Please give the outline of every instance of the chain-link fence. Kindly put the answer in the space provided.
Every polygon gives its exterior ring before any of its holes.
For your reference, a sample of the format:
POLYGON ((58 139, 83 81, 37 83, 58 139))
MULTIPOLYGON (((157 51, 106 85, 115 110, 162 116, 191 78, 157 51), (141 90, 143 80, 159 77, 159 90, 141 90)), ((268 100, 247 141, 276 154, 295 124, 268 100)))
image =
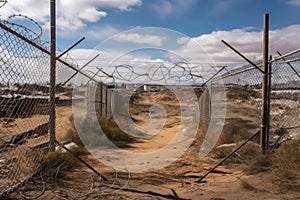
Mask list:
POLYGON ((1 21, 0 38, 0 134, 0 197, 3 193, 13 189, 21 183, 25 181, 37 171, 45 154, 48 150, 47 141, 48 143, 48 122, 49 118, 48 113, 49 87, 48 83, 49 79, 49 56, 19 37, 19 35, 42 46, 38 37, 32 37, 31 33, 23 27, 6 21, 1 21), (11 32, 4 29, 9 28, 11 32))
MULTIPOLYGON (((228 71, 215 79, 224 79, 227 98, 227 111, 225 127, 223 131, 225 136, 224 138, 220 140, 220 143, 228 143, 236 141, 235 135, 244 139, 250 136, 249 130, 260 130, 262 107, 262 72, 252 65, 249 65, 228 71), (226 132, 231 133, 229 138, 226 132)), ((270 120, 270 148, 274 148, 287 139, 299 138, 299 134, 297 134, 299 127, 298 118, 299 120, 299 94, 300 84, 299 67, 299 52, 286 54, 289 56, 277 58, 270 62, 271 68, 271 78, 270 115, 269 122, 270 120)), ((256 65, 261 66, 260 61, 256 65)))
MULTIPOLYGON (((90 84, 88 88, 87 86, 87 114, 88 116, 92 115, 96 115, 100 118, 111 118, 112 116, 112 104, 113 100, 112 99, 112 90, 107 87, 104 83, 99 83, 95 85, 90 84)), ((113 104, 114 106, 119 105, 120 105, 119 102, 115 102, 118 104, 113 104)))
POLYGON ((296 52, 284 57, 279 57, 282 59, 276 59, 276 61, 272 63, 271 95, 270 114, 270 130, 274 135, 272 136, 275 140, 276 143, 270 144, 276 147, 277 143, 283 140, 292 139, 299 139, 300 137, 299 130, 300 126, 299 122, 300 110, 300 101, 299 103, 300 95, 300 59, 300 53, 296 51, 296 52))
MULTIPOLYGON (((49 150, 49 90, 50 68, 50 54, 46 45, 41 39, 41 33, 37 33, 21 25, 13 23, 10 19, 1 21, 0 37, 0 178, 0 196, 10 192, 25 182, 40 169, 42 160, 49 150)), ((56 66, 57 72, 57 82, 55 99, 56 107, 56 131, 61 132, 56 136, 59 141, 69 140, 68 131, 70 126, 72 95, 73 88, 69 85, 63 86, 59 85, 76 71, 78 67, 67 56, 63 59, 59 59, 56 66)), ((26 17, 25 18, 31 21, 39 27, 39 25, 26 17)))
MULTIPOLYGON (((201 74, 202 65, 198 68, 187 63, 168 63, 167 67, 164 63, 152 65, 143 72, 136 70, 134 66, 126 65, 120 65, 109 68, 110 72, 99 69, 97 73, 87 71, 83 72, 68 58, 58 60, 57 64, 56 111, 56 137, 59 142, 69 141, 72 136, 68 131, 71 126, 72 111, 71 104, 77 102, 85 104, 85 114, 92 115, 102 118, 112 118, 114 113, 128 112, 129 108, 123 105, 127 103, 132 103, 132 93, 125 93, 129 91, 134 93, 151 92, 162 93, 168 88, 180 87, 180 95, 187 85, 193 88, 197 97, 196 101, 192 100, 186 103, 195 109, 195 118, 199 118, 200 127, 205 132, 209 130, 213 133, 222 128, 220 109, 224 99, 222 95, 223 83, 225 87, 227 109, 224 127, 219 143, 229 143, 247 139, 260 129, 262 104, 262 72, 253 66, 246 66, 229 71, 221 75, 214 68, 210 74, 216 73, 219 74, 206 84, 196 85, 207 81, 201 74), (72 87, 67 80, 71 77, 78 80, 76 87, 72 87), (119 81, 124 85, 111 87, 103 83, 115 83, 119 81), (208 127, 212 119, 213 121, 214 127, 208 127), (80 75, 74 77, 74 72, 80 75), (79 86, 80 82, 86 85, 79 86)), ((0 161, 0 197, 18 187, 37 172, 45 155, 49 150, 49 90, 50 68, 50 54, 45 45, 40 39, 41 34, 36 34, 25 27, 6 21, 0 21, 0 161)), ((300 137, 298 133, 300 127, 298 120, 300 113, 300 68, 300 52, 295 52, 272 62, 270 118, 271 147, 275 147, 283 140, 300 137)), ((160 96, 162 100, 170 98, 175 96, 160 96)), ((147 109, 151 102, 144 105, 147 109)))

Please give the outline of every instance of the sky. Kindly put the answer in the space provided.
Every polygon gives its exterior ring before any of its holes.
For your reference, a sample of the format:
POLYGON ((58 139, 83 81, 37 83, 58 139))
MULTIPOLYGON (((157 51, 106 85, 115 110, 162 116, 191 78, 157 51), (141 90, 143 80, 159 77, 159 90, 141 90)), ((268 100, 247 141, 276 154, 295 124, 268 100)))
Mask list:
MULTIPOLYGON (((95 67, 103 64, 108 65, 108 61, 117 60, 114 64, 121 64, 122 59, 127 62, 139 61, 148 62, 177 62, 181 58, 197 64, 202 64, 236 66, 245 62, 220 41, 224 40, 236 48, 253 61, 261 59, 262 43, 263 15, 266 13, 270 14, 270 53, 276 55, 277 50, 283 54, 300 48, 300 0, 183 0, 83 0, 79 1, 69 0, 57 0, 57 46, 60 50, 64 50, 83 37, 87 38, 70 52, 71 56, 81 65, 98 53, 101 54, 98 59, 91 67, 95 67)), ((23 14, 35 20, 42 26, 44 34, 43 39, 48 40, 49 32, 50 1, 42 0, 8 0, 6 5, 0 9, 1 18, 4 19, 13 14, 23 14)))

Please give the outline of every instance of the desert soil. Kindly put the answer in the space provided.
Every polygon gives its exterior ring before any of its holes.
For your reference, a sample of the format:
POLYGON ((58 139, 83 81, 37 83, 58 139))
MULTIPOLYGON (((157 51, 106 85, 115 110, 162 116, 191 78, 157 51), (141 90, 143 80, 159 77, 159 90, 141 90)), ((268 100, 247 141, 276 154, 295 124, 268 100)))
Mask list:
MULTIPOLYGON (((24 194, 33 195, 37 195, 42 188, 41 186, 44 180, 46 184, 45 192, 38 199, 139 199, 144 200, 149 199, 182 199, 233 200, 237 199, 252 200, 265 199, 263 200, 300 199, 300 193, 294 191, 285 193, 279 192, 272 182, 272 175, 268 173, 264 173, 255 175, 247 175, 244 164, 228 164, 220 166, 219 169, 225 173, 213 173, 208 175, 201 183, 196 181, 220 160, 214 159, 210 154, 203 158, 199 158, 198 154, 201 144, 201 140, 195 140, 182 156, 168 166, 152 172, 138 173, 132 173, 118 172, 104 165, 91 155, 81 156, 90 165, 109 180, 105 181, 80 162, 78 167, 69 171, 62 167, 54 170, 53 176, 47 176, 42 179, 38 176, 23 187, 24 194)), ((180 126, 180 114, 176 102, 168 101, 159 101, 159 99, 155 101, 164 105, 169 113, 164 128, 152 137, 139 139, 126 150, 137 153, 143 153, 152 152, 163 147, 171 142, 178 130, 183 130, 180 126)), ((251 105, 241 103, 229 102, 227 114, 227 123, 234 122, 242 122, 241 126, 249 124, 248 128, 255 130, 259 114, 253 107, 249 113, 241 107, 248 107, 251 105), (240 116, 246 116, 242 120, 240 116)), ((58 138, 61 142, 66 139, 67 132, 70 125, 69 118, 72 116, 71 107, 59 107, 57 114, 57 126, 58 138)), ((132 116, 140 127, 147 126, 150 122, 149 113, 145 112, 136 112, 132 116)), ((141 99, 139 109, 148 109, 149 99, 141 99)), ((20 193, 14 193, 11 198, 21 198, 20 193)), ((154 111, 152 117, 157 119, 160 116, 156 116, 154 111)), ((155 122, 150 125, 155 129, 155 122)))

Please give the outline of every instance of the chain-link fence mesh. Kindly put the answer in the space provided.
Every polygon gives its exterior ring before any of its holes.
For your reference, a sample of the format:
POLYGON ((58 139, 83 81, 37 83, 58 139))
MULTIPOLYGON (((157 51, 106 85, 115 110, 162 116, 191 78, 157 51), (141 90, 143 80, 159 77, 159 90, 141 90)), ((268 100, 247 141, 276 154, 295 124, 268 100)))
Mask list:
MULTIPOLYGON (((95 114, 101 118, 111 118, 115 111, 129 111, 122 107, 127 101, 133 101, 132 97, 125 92, 127 90, 137 92, 153 92, 160 93, 165 91, 165 87, 178 86, 182 88, 188 85, 194 89, 198 98, 196 102, 188 102, 195 110, 196 115, 204 132, 208 130, 211 120, 217 120, 213 124, 220 125, 218 115, 212 119, 212 99, 217 98, 221 92, 220 84, 224 83, 227 100, 227 109, 223 136, 219 139, 219 143, 229 143, 245 139, 255 132, 260 129, 260 124, 262 104, 262 73, 253 66, 246 66, 226 72, 215 77, 206 84, 198 85, 206 82, 208 77, 219 72, 212 66, 208 76, 202 77, 203 66, 194 66, 187 63, 163 63, 150 65, 144 72, 134 66, 126 65, 119 65, 105 70, 76 72, 79 68, 68 56, 57 62, 56 113, 56 140, 63 142, 72 140, 73 135, 69 132, 72 119, 72 111, 71 104, 85 104, 86 109, 84 114, 91 115, 95 114), (67 81, 75 73, 79 74, 72 79, 67 81), (113 83, 116 85, 104 84, 106 83, 113 83), (117 82, 124 83, 118 86, 117 82)), ((49 95, 50 57, 46 47, 40 39, 41 33, 37 34, 26 27, 5 21, 0 21, 2 25, 0 31, 0 185, 0 196, 14 189, 37 172, 44 156, 48 151, 49 134, 48 130, 49 112, 49 95), (43 50, 27 42, 24 38, 43 48, 43 50), (6 27, 13 31, 7 31, 6 27)), ((271 146, 278 144, 279 140, 299 137, 298 131, 300 127, 298 120, 300 113, 299 91, 300 75, 299 62, 300 53, 296 53, 272 62, 272 78, 270 130, 271 134, 271 146)), ((225 99, 218 99, 220 104, 225 99)))
MULTIPOLYGON (((213 82, 219 79, 223 79, 226 96, 226 114, 224 126, 220 137, 217 145, 232 143, 236 143, 238 141, 245 140, 248 138, 260 129, 260 119, 262 106, 261 89, 262 75, 259 70, 252 66, 243 66, 226 72, 212 80, 213 82)), ((259 140, 257 137, 257 143, 259 140)))
MULTIPOLYGON (((19 186, 37 172, 40 167, 42 160, 48 151, 49 143, 49 90, 50 68, 50 55, 47 44, 41 40, 42 30, 40 26, 32 20, 22 15, 8 17, 8 20, 1 20, 0 56, 0 158, 0 196, 11 191, 19 186), (20 17, 24 18, 32 23, 37 27, 37 32, 24 26, 13 22, 15 17, 20 17)), ((56 93, 55 97, 56 109, 56 125, 57 139, 60 141, 70 140, 71 135, 69 134, 71 114, 72 93, 73 89, 69 83, 63 84, 69 76, 75 73, 78 67, 67 55, 62 59, 58 59, 56 66, 56 93)))
MULTIPOLYGON (((275 62, 271 62, 271 86, 270 109, 270 147, 273 148, 285 139, 299 138, 297 132, 299 128, 298 117, 299 119, 299 99, 300 95, 299 91, 300 87, 299 85, 300 81, 299 70, 298 63, 299 65, 299 53, 295 53, 277 60, 275 62)), ((253 66, 245 66, 224 73, 221 77, 224 81, 226 90, 227 100, 227 111, 226 122, 236 129, 235 131, 231 128, 227 127, 225 122, 224 132, 230 131, 232 140, 225 133, 226 137, 221 142, 234 142, 234 133, 238 131, 239 133, 244 132, 245 138, 250 135, 246 133, 251 129, 259 131, 261 122, 262 98, 262 73, 253 66), (239 130, 237 128, 239 123, 239 130)), ((260 66, 259 61, 256 65, 260 66)))
MULTIPOLYGON (((112 111, 113 107, 111 106, 117 106, 115 105, 117 104, 113 103, 112 90, 109 88, 103 83, 99 83, 97 84, 92 84, 88 87, 87 88, 87 116, 94 115, 95 115, 99 118, 104 118, 108 119, 112 117, 112 111)), ((117 102, 118 105, 121 105, 120 102, 117 102)))
POLYGON ((37 171, 45 154, 48 150, 47 141, 48 143, 48 129, 49 111, 48 106, 49 94, 48 92, 49 88, 48 84, 49 80, 49 56, 15 35, 19 34, 41 46, 41 44, 38 37, 32 37, 32 34, 21 26, 5 21, 0 21, 2 25, 10 28, 15 34, 0 28, 0 125, 0 196, 5 192, 9 191, 19 184, 23 182, 37 171))
MULTIPOLYGON (((300 52, 295 53, 290 55, 276 61, 272 63, 272 77, 271 82, 272 88, 271 92, 270 119, 270 131, 276 135, 271 136, 279 142, 283 140, 292 139, 300 139, 299 130, 300 126, 299 122, 300 110, 300 101, 299 103, 300 95, 300 75, 299 77, 300 69, 300 52)), ((271 144, 272 146, 277 144, 271 144)))

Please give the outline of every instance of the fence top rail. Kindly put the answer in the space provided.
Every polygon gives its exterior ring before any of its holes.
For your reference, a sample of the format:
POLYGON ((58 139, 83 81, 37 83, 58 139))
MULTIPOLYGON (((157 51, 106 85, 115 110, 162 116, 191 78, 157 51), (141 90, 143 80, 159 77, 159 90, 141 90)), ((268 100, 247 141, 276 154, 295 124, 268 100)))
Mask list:
MULTIPOLYGON (((216 77, 216 79, 225 78, 227 78, 231 76, 234 76, 241 73, 255 69, 255 67, 251 65, 245 65, 247 66, 242 66, 242 67, 231 70, 223 74, 219 77, 216 77)), ((300 52, 300 49, 298 49, 278 57, 276 57, 268 62, 271 63, 272 63, 283 59, 287 57, 295 54, 300 52)), ((280 63, 286 63, 295 62, 300 60, 300 57, 292 59, 283 61, 280 63)), ((256 66, 260 67, 263 65, 260 63, 256 66)))
POLYGON ((285 60, 279 63, 289 63, 296 62, 300 60, 300 57, 296 58, 287 60, 285 60))
MULTIPOLYGON (((217 80, 226 78, 240 74, 251 70, 256 70, 254 69, 259 70, 257 69, 253 66, 252 65, 248 65, 246 66, 245 66, 231 70, 225 73, 220 76, 217 77, 213 80, 217 80)), ((259 66, 261 66, 261 64, 256 65, 259 66)))
POLYGON ((300 52, 300 48, 291 52, 278 57, 276 57, 270 61, 270 63, 275 62, 284 58, 295 54, 299 52, 300 52))

